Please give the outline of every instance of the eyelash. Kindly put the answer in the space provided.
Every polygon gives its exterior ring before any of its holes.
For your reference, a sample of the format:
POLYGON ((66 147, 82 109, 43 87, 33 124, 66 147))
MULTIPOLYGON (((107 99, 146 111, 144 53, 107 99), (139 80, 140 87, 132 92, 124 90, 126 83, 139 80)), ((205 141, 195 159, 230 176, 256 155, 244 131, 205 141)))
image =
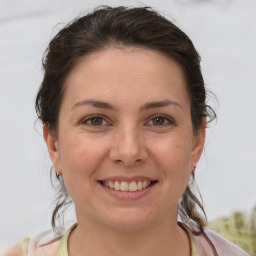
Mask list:
POLYGON ((146 123, 153 122, 153 119, 158 118, 163 118, 164 120, 164 124, 160 125, 153 125, 155 124, 147 125, 148 126, 154 126, 158 128, 162 128, 170 125, 174 125, 175 123, 172 118, 171 118, 168 116, 166 116, 161 114, 158 114, 154 115, 150 117, 150 121, 146 123))
POLYGON ((89 116, 81 120, 81 124, 85 125, 89 127, 97 128, 101 128, 103 126, 111 126, 107 120, 106 122, 106 117, 101 115, 93 115, 89 116), (107 124, 103 125, 102 124, 97 126, 97 125, 90 124, 87 122, 91 121, 91 123, 93 119, 101 119, 103 123, 104 122, 107 124))
MULTIPOLYGON (((111 124, 107 121, 105 120, 108 119, 104 116, 100 115, 92 115, 87 117, 83 119, 82 119, 80 123, 89 127, 97 128, 99 129, 103 127, 104 126, 111 126, 111 124), (91 123, 93 119, 99 119, 103 122, 101 123, 105 123, 106 124, 94 125, 89 123, 90 121, 91 123)), ((175 123, 171 117, 159 114, 155 114, 157 115, 154 115, 149 118, 150 120, 146 122, 146 126, 154 126, 158 128, 166 127, 166 126, 170 125, 174 125, 175 123), (151 121, 152 123, 155 118, 163 118, 164 120, 164 124, 157 125, 151 124, 149 124, 151 121)))

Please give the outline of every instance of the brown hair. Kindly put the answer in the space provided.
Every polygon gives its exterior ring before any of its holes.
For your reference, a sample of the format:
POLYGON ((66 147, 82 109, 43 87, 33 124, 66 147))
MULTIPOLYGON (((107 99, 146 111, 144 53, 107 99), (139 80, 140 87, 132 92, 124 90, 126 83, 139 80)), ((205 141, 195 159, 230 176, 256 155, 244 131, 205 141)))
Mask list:
MULTIPOLYGON (((91 13, 76 19, 61 30, 51 41, 47 49, 43 60, 44 76, 36 100, 36 110, 38 117, 43 123, 48 125, 49 129, 57 134, 58 126, 58 116, 64 90, 64 83, 71 71, 81 58, 90 53, 110 46, 119 47, 128 47, 139 46, 158 51, 177 61, 182 68, 187 82, 187 90, 190 98, 191 108, 191 118, 195 134, 201 126, 204 118, 207 117, 209 122, 215 118, 215 113, 206 103, 206 91, 200 67, 200 58, 193 44, 186 34, 171 22, 149 7, 141 7, 135 8, 121 7, 113 8, 106 6, 102 6, 97 8, 91 13)), ((182 220, 192 219, 200 225, 205 225, 206 221, 206 217, 202 203, 197 198, 193 192, 190 184, 186 189, 179 203, 179 215, 182 220), (202 214, 198 211, 198 206, 202 214)), ((63 182, 59 177, 60 184, 59 189, 59 196, 56 202, 56 206, 52 216, 52 225, 56 230, 56 219, 58 218, 60 209, 67 204, 68 195, 63 182)), ((194 180, 194 171, 192 177, 192 183, 194 180)))

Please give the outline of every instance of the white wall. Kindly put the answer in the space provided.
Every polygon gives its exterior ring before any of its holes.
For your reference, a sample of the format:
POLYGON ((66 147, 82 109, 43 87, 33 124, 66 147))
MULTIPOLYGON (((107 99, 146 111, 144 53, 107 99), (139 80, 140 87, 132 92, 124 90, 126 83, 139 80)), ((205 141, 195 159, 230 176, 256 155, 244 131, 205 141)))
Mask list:
MULTIPOLYGON (((173 17, 177 23, 191 38, 202 57, 203 71, 207 86, 217 95, 219 106, 217 110, 218 122, 208 131, 204 157, 197 169, 199 186, 205 202, 206 210, 210 220, 224 214, 229 214, 232 209, 249 210, 256 202, 256 113, 256 28, 256 4, 254 0, 241 1, 237 0, 193 1, 147 0, 146 5, 155 7, 169 17, 173 17)), ((49 174, 50 165, 42 137, 41 124, 34 125, 36 118, 34 107, 35 95, 41 79, 41 57, 50 39, 63 25, 57 23, 69 21, 78 14, 89 11, 95 6, 100 4, 137 6, 139 1, 119 0, 103 1, 61 0, 28 1, 22 0, 0 0, 0 248, 4 248, 28 235, 35 233, 49 226, 49 219, 51 215, 49 208, 54 195, 50 185, 49 174)))

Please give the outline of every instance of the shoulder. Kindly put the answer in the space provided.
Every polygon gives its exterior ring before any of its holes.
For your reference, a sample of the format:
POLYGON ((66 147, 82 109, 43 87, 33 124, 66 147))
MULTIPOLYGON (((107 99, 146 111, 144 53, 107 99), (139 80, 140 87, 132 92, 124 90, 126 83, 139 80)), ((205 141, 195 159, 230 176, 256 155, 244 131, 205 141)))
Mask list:
POLYGON ((59 248, 61 239, 68 236, 68 235, 71 231, 71 230, 75 228, 77 224, 73 224, 68 230, 62 229, 59 234, 56 234, 53 230, 49 230, 44 232, 42 232, 32 238, 33 239, 27 238, 25 239, 21 242, 15 245, 2 254, 0 251, 0 256, 56 256, 56 254, 59 248))
POLYGON ((224 256, 250 256, 250 255, 237 246, 233 244, 208 228, 203 228, 201 227, 196 223, 192 221, 188 221, 188 226, 192 231, 196 244, 200 256, 202 255, 217 256, 219 255, 224 256))
POLYGON ((3 256, 21 256, 22 254, 22 248, 21 243, 17 243, 1 254, 0 255, 3 256))
POLYGON ((0 254, 0 256, 55 256, 56 254, 61 236, 56 236, 53 231, 48 231, 40 233, 32 238, 33 239, 27 238, 16 244, 4 252, 0 254))
POLYGON ((28 245, 28 252, 27 256, 52 256, 56 255, 58 249, 59 243, 60 240, 62 236, 60 235, 56 235, 52 230, 48 230, 50 231, 43 232, 37 235, 31 239, 28 245))

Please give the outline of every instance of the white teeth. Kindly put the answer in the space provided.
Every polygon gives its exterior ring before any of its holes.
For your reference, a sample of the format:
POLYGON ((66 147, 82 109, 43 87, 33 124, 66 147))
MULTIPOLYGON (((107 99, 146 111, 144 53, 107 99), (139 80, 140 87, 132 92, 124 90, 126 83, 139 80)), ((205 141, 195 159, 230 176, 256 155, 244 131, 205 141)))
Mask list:
POLYGON ((117 190, 121 189, 120 188, 120 185, 118 181, 115 181, 114 185, 114 189, 117 190))
POLYGON ((147 187, 147 181, 143 181, 142 186, 143 189, 147 187))
POLYGON ((129 183, 129 191, 137 191, 137 185, 135 181, 133 181, 129 183))
POLYGON ((142 181, 139 181, 137 185, 137 189, 140 190, 142 190, 142 181))
POLYGON ((111 181, 109 181, 109 186, 107 186, 113 189, 114 187, 114 183, 111 181))
POLYGON ((122 181, 120 185, 120 190, 124 192, 128 191, 129 189, 129 187, 128 182, 122 181))
POLYGON ((150 186, 150 181, 143 180, 145 181, 137 181, 139 182, 134 181, 128 182, 124 181, 118 182, 120 181, 103 181, 103 185, 107 187, 118 191, 127 192, 133 192, 144 189, 150 186))

